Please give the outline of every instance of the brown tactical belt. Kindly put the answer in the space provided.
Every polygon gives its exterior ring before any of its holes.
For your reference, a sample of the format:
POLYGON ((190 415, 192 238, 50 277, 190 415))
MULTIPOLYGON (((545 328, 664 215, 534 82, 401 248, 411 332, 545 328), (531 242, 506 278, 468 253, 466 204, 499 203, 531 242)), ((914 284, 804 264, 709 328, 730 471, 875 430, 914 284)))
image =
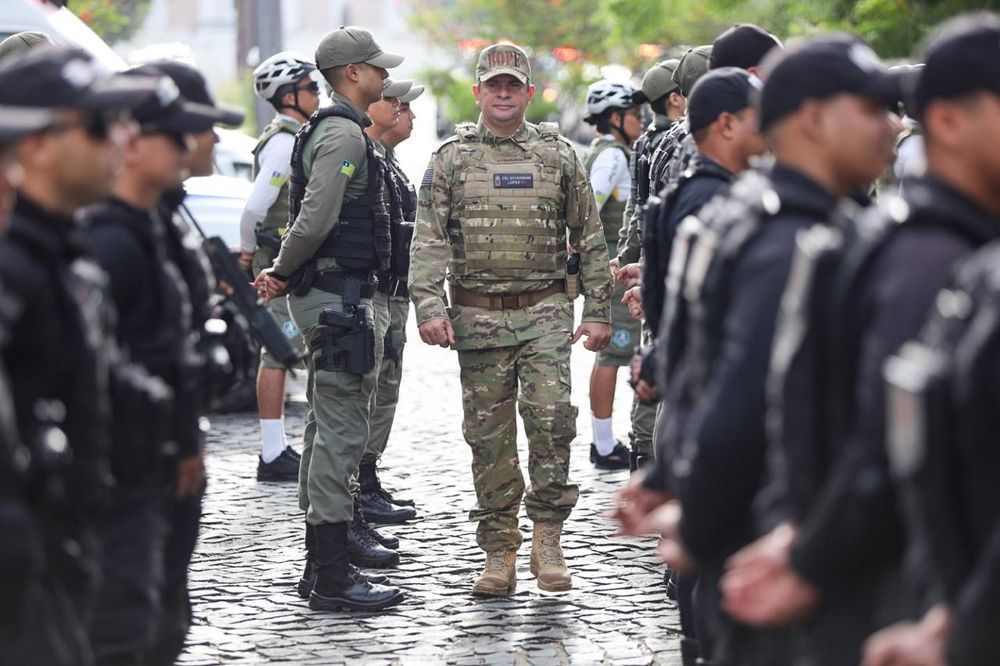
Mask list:
POLYGON ((555 284, 543 290, 508 295, 500 294, 489 295, 485 294, 479 294, 457 286, 451 286, 451 302, 456 305, 482 308, 495 311, 523 309, 535 305, 548 297, 565 291, 565 282, 561 280, 555 284))

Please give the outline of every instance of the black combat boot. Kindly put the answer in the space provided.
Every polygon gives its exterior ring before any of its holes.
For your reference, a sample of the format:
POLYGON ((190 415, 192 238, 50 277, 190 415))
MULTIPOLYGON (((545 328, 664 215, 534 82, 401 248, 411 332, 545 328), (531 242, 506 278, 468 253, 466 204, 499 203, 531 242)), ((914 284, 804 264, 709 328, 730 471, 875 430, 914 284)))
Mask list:
POLYGON ((350 561, 354 565, 365 568, 392 568, 399 565, 399 555, 396 551, 386 548, 376 539, 361 510, 357 501, 355 501, 354 520, 348 524, 347 545, 350 561))
POLYGON ((653 456, 637 453, 633 448, 629 455, 629 466, 630 472, 634 472, 644 468, 653 460, 653 456))
POLYGON ((405 594, 397 588, 373 583, 350 566, 348 559, 348 523, 331 523, 315 526, 316 549, 315 564, 315 583, 309 597, 309 607, 314 610, 379 610, 401 603, 405 594))
POLYGON ((680 642, 682 666, 697 666, 705 663, 700 658, 700 652, 699 643, 696 639, 685 637, 681 637, 680 642))
POLYGON ((390 504, 401 507, 415 507, 414 501, 409 499, 397 499, 387 490, 382 486, 378 475, 377 464, 377 460, 375 456, 367 453, 362 459, 359 469, 359 480, 363 494, 365 491, 373 492, 390 504))
POLYGON ((354 527, 365 530, 380 544, 387 549, 398 550, 400 542, 398 538, 386 532, 381 532, 365 519, 358 496, 354 496, 354 512, 355 518, 354 527))
MULTIPOLYGON (((315 572, 314 568, 315 558, 315 527, 306 522, 306 534, 305 538, 306 552, 306 561, 304 571, 297 585, 297 595, 304 599, 308 599, 315 583, 315 572)), ((384 584, 389 582, 389 577, 379 574, 372 575, 363 573, 351 563, 349 567, 353 575, 364 576, 372 584, 384 584)))

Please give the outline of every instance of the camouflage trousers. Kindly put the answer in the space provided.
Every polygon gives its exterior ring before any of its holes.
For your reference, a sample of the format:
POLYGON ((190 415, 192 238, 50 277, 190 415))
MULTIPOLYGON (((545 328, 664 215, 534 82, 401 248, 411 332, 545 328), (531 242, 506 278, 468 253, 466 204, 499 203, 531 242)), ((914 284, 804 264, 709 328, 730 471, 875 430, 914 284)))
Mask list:
POLYGON ((410 300, 405 297, 389 297, 389 327, 384 339, 384 353, 378 376, 377 386, 371 409, 370 432, 365 454, 381 457, 387 446, 398 402, 402 372, 402 358, 406 340, 405 329, 409 314, 410 300))
POLYGON ((304 432, 302 457, 299 472, 299 505, 306 513, 307 522, 314 525, 329 523, 350 522, 353 518, 353 495, 356 488, 356 475, 369 438, 370 411, 383 351, 383 341, 389 322, 387 297, 377 292, 372 300, 362 299, 362 303, 367 305, 368 323, 375 330, 375 364, 371 370, 363 374, 355 374, 340 370, 319 370, 315 362, 320 354, 319 337, 331 331, 330 327, 319 325, 319 316, 325 308, 343 309, 342 297, 313 288, 304 296, 290 296, 288 300, 292 318, 305 337, 309 353, 307 357, 307 398, 309 405, 304 432))
POLYGON ((564 522, 578 500, 579 488, 568 480, 571 443, 576 434, 575 426, 577 410, 570 402, 570 354, 569 339, 565 332, 556 332, 514 346, 459 351, 464 412, 463 433, 472 451, 472 470, 478 505, 470 512, 470 520, 477 523, 477 544, 485 551, 516 549, 522 541, 517 516, 523 496, 528 517, 535 522, 564 522), (528 469, 530 485, 526 491, 518 456, 515 406, 521 414, 528 440, 528 469))
MULTIPOLYGON (((655 452, 653 441, 656 430, 656 420, 658 416, 660 402, 655 405, 645 406, 640 404, 634 397, 631 412, 631 430, 629 434, 631 448, 637 455, 652 456, 655 452)), ((647 328, 643 326, 642 335, 642 347, 646 348, 652 345, 653 341, 647 328)))

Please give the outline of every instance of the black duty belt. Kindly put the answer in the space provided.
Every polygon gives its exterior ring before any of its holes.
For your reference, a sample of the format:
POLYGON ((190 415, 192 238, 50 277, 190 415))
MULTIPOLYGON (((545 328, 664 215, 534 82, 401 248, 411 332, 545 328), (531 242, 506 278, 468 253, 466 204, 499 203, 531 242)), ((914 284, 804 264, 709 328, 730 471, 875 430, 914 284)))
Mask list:
POLYGON ((311 286, 326 292, 341 296, 345 296, 356 284, 361 298, 373 298, 379 281, 374 276, 361 274, 354 274, 341 271, 323 271, 316 274, 311 286))
POLYGON ((407 298, 409 294, 406 281, 389 274, 378 274, 378 284, 377 288, 379 292, 389 295, 391 297, 402 297, 407 298))

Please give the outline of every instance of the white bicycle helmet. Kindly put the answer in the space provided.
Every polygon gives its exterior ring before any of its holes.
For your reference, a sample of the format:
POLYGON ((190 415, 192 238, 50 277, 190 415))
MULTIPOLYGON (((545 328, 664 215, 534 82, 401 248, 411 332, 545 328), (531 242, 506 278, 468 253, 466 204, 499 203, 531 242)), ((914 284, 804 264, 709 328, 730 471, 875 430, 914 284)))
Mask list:
POLYGON ((586 109, 589 117, 595 118, 609 109, 627 109, 637 105, 634 100, 635 90, 629 83, 620 83, 603 80, 591 84, 588 88, 586 99, 586 109))
POLYGON ((290 51, 283 51, 271 56, 261 63, 253 72, 255 95, 266 101, 271 101, 280 87, 298 82, 302 78, 316 69, 315 64, 307 59, 304 55, 290 51))

